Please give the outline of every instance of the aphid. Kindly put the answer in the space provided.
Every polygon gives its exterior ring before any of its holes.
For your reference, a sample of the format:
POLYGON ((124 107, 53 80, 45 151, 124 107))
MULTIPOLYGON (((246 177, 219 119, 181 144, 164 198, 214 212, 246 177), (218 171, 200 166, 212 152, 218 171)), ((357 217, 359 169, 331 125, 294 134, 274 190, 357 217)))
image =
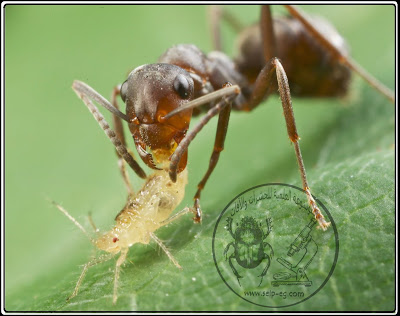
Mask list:
POLYGON ((117 302, 117 292, 120 267, 124 262, 129 249, 133 244, 138 243, 147 244, 152 240, 156 242, 163 250, 176 267, 181 268, 181 267, 171 254, 163 243, 158 239, 154 233, 157 229, 170 223, 185 214, 192 211, 188 208, 185 208, 171 217, 170 215, 183 199, 187 180, 187 170, 183 170, 177 177, 177 181, 173 183, 166 172, 162 170, 156 171, 148 177, 140 192, 130 194, 126 204, 122 211, 115 217, 116 224, 110 231, 103 234, 94 239, 90 236, 80 223, 75 219, 61 206, 53 202, 59 210, 65 214, 78 228, 82 230, 96 248, 108 253, 97 258, 94 258, 85 264, 74 291, 68 299, 68 300, 77 295, 80 286, 89 267, 93 266, 111 259, 117 254, 121 253, 116 263, 115 271, 114 284, 113 303, 117 302))
MULTIPOLYGON (((147 243, 152 239, 160 245, 175 264, 179 266, 165 247, 153 234, 156 229, 189 212, 193 212, 195 222, 201 222, 200 194, 216 165, 224 145, 231 110, 251 111, 270 95, 279 89, 288 135, 294 146, 304 190, 311 208, 320 227, 325 230, 329 226, 311 195, 301 154, 298 135, 291 100, 290 86, 294 95, 313 97, 334 97, 346 94, 352 70, 356 72, 374 88, 394 102, 393 93, 367 73, 350 58, 344 40, 328 22, 318 17, 309 18, 295 7, 285 5, 292 17, 272 18, 269 6, 262 6, 260 24, 244 29, 225 11, 214 6, 211 15, 215 51, 206 55, 196 46, 188 44, 177 45, 169 49, 159 58, 158 63, 143 65, 133 70, 123 84, 115 88, 111 103, 83 82, 74 81, 73 89, 84 102, 116 148, 119 159, 119 166, 129 193, 128 201, 124 209, 116 218, 116 226, 111 231, 92 241, 96 247, 109 253, 110 255, 93 260, 86 264, 72 296, 76 294, 88 268, 121 252, 116 265, 114 287, 114 303, 117 298, 117 284, 120 265, 124 262, 129 247, 137 242, 147 243), (208 169, 198 185, 193 208, 186 208, 174 216, 168 217, 182 199, 186 181, 188 148, 191 142, 213 116, 219 115, 216 135, 208 169), (242 32, 239 36, 240 55, 232 61, 220 51, 219 24, 222 18, 242 32), (147 166, 156 171, 148 177, 127 149, 122 126, 122 120, 127 122, 139 156, 147 166), (124 161, 146 182, 142 190, 134 194, 125 169, 124 161), (97 102, 113 113, 115 132, 109 126, 92 101, 97 102), (206 112, 193 128, 189 130, 191 116, 206 112), (119 111, 117 103, 118 94, 126 105, 125 113, 119 111), (153 203, 152 191, 157 201, 153 203)), ((81 230, 85 229, 61 207, 57 205, 81 230)))

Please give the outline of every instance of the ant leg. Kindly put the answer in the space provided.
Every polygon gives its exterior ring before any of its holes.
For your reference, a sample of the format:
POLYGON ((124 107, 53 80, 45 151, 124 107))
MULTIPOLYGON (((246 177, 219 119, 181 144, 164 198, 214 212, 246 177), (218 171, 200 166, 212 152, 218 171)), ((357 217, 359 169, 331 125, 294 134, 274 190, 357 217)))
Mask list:
POLYGON ((129 248, 122 248, 121 250, 121 254, 116 263, 115 272, 114 283, 113 300, 113 304, 115 304, 117 300, 118 296, 117 294, 118 282, 120 270, 120 266, 125 262, 127 253, 128 253, 129 248))
POLYGON ((202 180, 198 183, 198 189, 194 197, 194 206, 196 213, 196 217, 193 219, 197 222, 201 221, 200 196, 203 189, 207 181, 214 169, 217 164, 221 152, 224 148, 224 144, 226 136, 229 120, 231 109, 231 105, 229 102, 228 105, 221 110, 218 121, 217 129, 213 151, 211 155, 208 169, 202 180))
POLYGON ((260 22, 261 32, 263 47, 263 51, 266 63, 273 58, 277 56, 276 49, 276 43, 275 34, 273 26, 273 21, 271 11, 269 5, 263 5, 261 8, 261 13, 260 22))
POLYGON ((98 258, 94 258, 84 265, 82 272, 78 280, 74 290, 72 294, 67 298, 67 302, 68 301, 77 295, 81 284, 86 274, 88 269, 93 266, 97 265, 97 264, 105 262, 111 259, 114 255, 113 254, 109 254, 107 255, 103 255, 98 258))
POLYGON ((277 56, 276 49, 276 41, 271 10, 269 5, 262 5, 261 10, 260 25, 263 47, 263 53, 266 64, 259 74, 254 85, 254 88, 249 99, 249 101, 242 104, 238 104, 236 107, 237 110, 245 111, 247 112, 252 110, 256 107, 270 94, 274 92, 271 83, 273 72, 268 65, 270 61, 277 56))
POLYGON ((310 33, 313 36, 325 47, 330 51, 336 59, 344 64, 364 79, 370 86, 390 100, 391 103, 394 103, 394 95, 393 91, 388 88, 369 73, 360 65, 349 56, 344 55, 333 45, 331 41, 327 38, 320 32, 317 29, 305 14, 298 8, 292 5, 284 5, 291 15, 299 21, 310 33))
POLYGON ((138 176, 144 179, 146 178, 146 174, 128 151, 126 147, 122 144, 120 140, 114 131, 110 127, 103 116, 96 107, 91 100, 92 99, 94 100, 114 114, 119 116, 125 120, 129 122, 129 118, 113 106, 103 97, 96 91, 89 86, 82 82, 78 81, 74 81, 72 87, 74 91, 75 91, 79 98, 81 98, 103 130, 111 141, 115 147, 119 155, 123 157, 128 164, 135 172, 138 176))
POLYGON ((211 33, 212 42, 213 46, 213 49, 217 51, 222 51, 221 37, 220 26, 221 12, 221 8, 218 6, 213 5, 208 7, 208 16, 211 33))
MULTIPOLYGON (((127 172, 125 166, 125 162, 122 156, 116 150, 116 153, 118 157, 118 166, 120 170, 122 176, 127 190, 129 195, 133 193, 133 191, 131 183, 127 172)), ((125 137, 123 129, 122 121, 120 117, 116 115, 113 115, 113 120, 115 132, 117 136, 121 142, 127 148, 126 144, 125 137)), ((117 109, 119 110, 119 108, 117 100, 117 96, 120 95, 120 86, 116 86, 118 87, 114 87, 111 98, 112 105, 117 109)), ((128 151, 131 155, 133 158, 132 152, 128 151)))
POLYGON ((299 140, 291 101, 290 90, 287 77, 283 67, 277 58, 273 58, 260 72, 254 85, 254 88, 247 102, 237 106, 237 108, 241 110, 250 111, 262 102, 268 94, 273 84, 273 76, 276 72, 276 78, 278 83, 280 95, 289 137, 294 145, 297 160, 304 190, 307 196, 308 202, 316 219, 323 230, 325 230, 329 227, 330 223, 326 222, 311 193, 308 183, 305 169, 298 140, 299 140))
POLYGON ((176 182, 177 168, 181 158, 186 151, 190 143, 201 130, 208 122, 211 118, 220 113, 219 118, 215 143, 208 170, 202 180, 198 185, 198 190, 194 198, 195 202, 194 204, 195 222, 201 222, 201 212, 199 204, 200 193, 216 165, 218 161, 220 152, 222 151, 227 129, 231 107, 231 102, 232 96, 224 98, 208 111, 197 124, 185 137, 178 146, 171 157, 171 161, 169 174, 172 181, 176 182))
POLYGON ((239 20, 223 7, 215 5, 211 5, 208 9, 209 22, 211 31, 211 35, 213 43, 214 50, 222 51, 221 37, 220 24, 221 19, 224 19, 235 32, 239 33, 243 30, 243 26, 239 20))
POLYGON ((151 232, 150 231, 150 235, 153 240, 158 244, 167 255, 168 257, 174 264, 177 268, 182 269, 182 268, 177 261, 172 255, 167 248, 157 236, 151 232))
MULTIPOLYGON (((261 103, 268 93, 273 81, 273 75, 275 71, 280 95, 289 137, 294 145, 296 155, 304 189, 306 193, 309 204, 316 219, 323 230, 326 230, 330 223, 326 222, 311 193, 308 183, 305 169, 298 141, 299 140, 291 101, 290 90, 287 77, 283 67, 277 58, 272 58, 261 71, 256 80, 254 89, 249 99, 248 104, 244 104, 243 108, 247 110, 251 110, 261 103)), ((261 30, 264 41, 270 44, 274 44, 275 38, 271 14, 269 6, 263 6, 261 14, 261 30)), ((264 54, 266 58, 275 53, 273 49, 269 48, 264 45, 264 54)))
POLYGON ((294 145, 297 160, 304 190, 307 196, 308 202, 316 219, 323 230, 325 230, 329 227, 330 223, 326 222, 311 193, 308 183, 305 169, 298 140, 300 139, 298 134, 293 111, 288 80, 283 67, 277 58, 273 58, 261 71, 256 80, 254 90, 249 98, 249 102, 241 107, 247 110, 251 110, 257 106, 263 100, 265 95, 273 83, 273 75, 276 74, 276 78, 278 83, 280 96, 287 128, 289 138, 294 145))

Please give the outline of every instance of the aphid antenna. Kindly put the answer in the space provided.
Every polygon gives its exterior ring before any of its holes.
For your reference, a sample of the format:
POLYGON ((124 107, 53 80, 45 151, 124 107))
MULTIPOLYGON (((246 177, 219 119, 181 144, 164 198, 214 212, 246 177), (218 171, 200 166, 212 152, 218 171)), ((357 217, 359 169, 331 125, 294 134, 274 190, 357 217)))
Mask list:
POLYGON ((93 245, 95 245, 95 240, 91 238, 91 237, 87 231, 85 229, 73 216, 69 214, 67 210, 66 210, 60 205, 59 204, 52 200, 50 200, 52 204, 56 206, 65 216, 71 220, 73 224, 79 228, 86 236, 93 245))
POLYGON ((92 214, 89 210, 88 216, 88 220, 94 231, 97 236, 99 232, 99 230, 96 226, 94 222, 92 216, 92 214))

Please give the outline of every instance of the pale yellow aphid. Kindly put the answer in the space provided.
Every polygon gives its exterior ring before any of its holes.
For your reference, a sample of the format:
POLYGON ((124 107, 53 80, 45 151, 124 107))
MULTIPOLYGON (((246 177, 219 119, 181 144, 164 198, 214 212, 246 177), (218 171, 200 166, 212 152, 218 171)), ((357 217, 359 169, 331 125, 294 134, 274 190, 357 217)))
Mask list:
POLYGON ((107 253, 91 260, 84 266, 75 288, 68 300, 77 295, 80 286, 89 267, 108 260, 115 256, 116 254, 121 253, 116 263, 115 272, 114 283, 113 304, 117 301, 117 291, 120 267, 125 262, 129 247, 136 243, 148 244, 152 240, 158 244, 168 256, 171 261, 179 268, 181 267, 171 254, 163 243, 155 236, 154 232, 159 228, 166 225, 192 210, 188 208, 184 209, 172 216, 170 216, 183 199, 187 180, 187 169, 178 174, 176 183, 172 182, 167 171, 162 170, 156 171, 147 178, 141 190, 134 194, 129 195, 126 205, 116 218, 116 225, 109 231, 100 235, 95 239, 91 238, 87 232, 79 222, 75 219, 62 207, 55 203, 56 207, 68 217, 72 222, 88 236, 91 241, 97 248, 107 253))

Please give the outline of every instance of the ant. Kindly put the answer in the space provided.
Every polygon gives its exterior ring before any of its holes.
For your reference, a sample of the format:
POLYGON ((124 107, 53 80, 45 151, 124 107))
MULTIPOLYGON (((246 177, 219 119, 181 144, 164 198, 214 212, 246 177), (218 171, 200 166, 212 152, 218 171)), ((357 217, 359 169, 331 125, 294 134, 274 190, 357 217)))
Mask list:
MULTIPOLYGON (((240 29, 239 24, 227 11, 218 7, 211 7, 211 21, 215 50, 207 55, 194 45, 184 44, 174 46, 166 51, 155 64, 146 64, 133 70, 124 83, 114 88, 111 103, 92 88, 80 81, 74 81, 72 88, 89 109, 115 147, 119 160, 119 167, 129 194, 125 208, 116 216, 116 226, 109 232, 95 239, 90 239, 95 246, 109 254, 92 260, 86 264, 71 297, 75 296, 88 268, 111 258, 118 253, 122 253, 116 262, 113 303, 117 301, 117 286, 120 266, 125 260, 129 247, 138 242, 147 244, 151 239, 157 242, 176 266, 180 266, 159 239, 154 235, 154 231, 189 212, 194 212, 194 222, 201 222, 200 196, 203 189, 216 166, 224 146, 231 110, 251 111, 278 90, 280 96, 289 138, 294 147, 304 191, 319 227, 326 230, 329 226, 311 194, 302 157, 292 104, 291 95, 313 97, 338 97, 346 94, 352 71, 356 72, 374 88, 394 103, 394 94, 369 74, 350 57, 344 40, 328 22, 317 17, 308 17, 295 6, 285 5, 291 17, 273 18, 269 5, 261 7, 261 23, 243 30, 240 35, 240 55, 233 61, 221 51, 221 46, 219 26, 223 19, 236 29, 240 29), (186 165, 189 145, 211 118, 219 115, 215 140, 207 171, 199 183, 194 198, 194 208, 186 208, 169 218, 169 216, 183 198, 187 175, 186 165), (139 156, 146 165, 156 171, 148 177, 126 146, 122 122, 127 122, 139 156), (125 167, 126 162, 140 178, 146 179, 144 186, 137 194, 133 192, 125 167), (112 113, 115 132, 111 128, 92 101, 96 102, 112 113), (189 130, 191 117, 206 112, 193 128, 189 130), (119 95, 126 106, 126 113, 120 112, 117 100, 119 95)), ((58 208, 88 235, 81 225, 57 203, 58 208)))

